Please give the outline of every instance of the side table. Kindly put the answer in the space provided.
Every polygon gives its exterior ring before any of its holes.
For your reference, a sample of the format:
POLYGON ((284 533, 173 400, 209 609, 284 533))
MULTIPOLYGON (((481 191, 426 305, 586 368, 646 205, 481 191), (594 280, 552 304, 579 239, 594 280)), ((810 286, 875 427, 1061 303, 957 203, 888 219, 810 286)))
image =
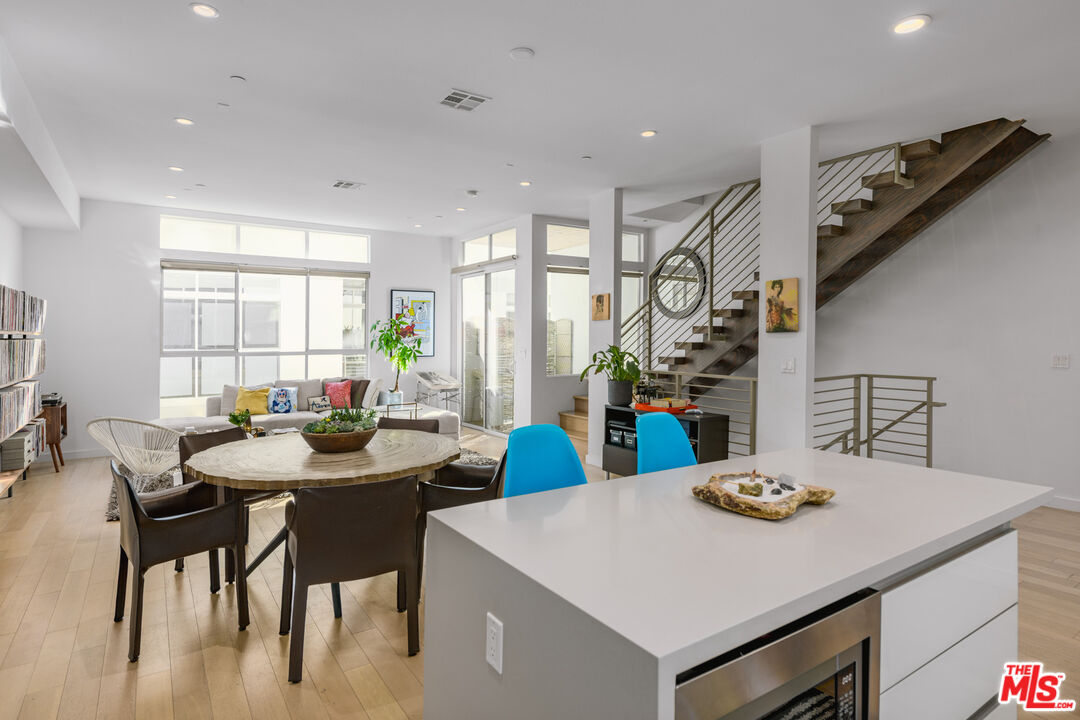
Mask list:
POLYGON ((46 444, 50 449, 55 472, 59 472, 60 466, 65 465, 61 447, 61 441, 67 434, 67 402, 51 406, 43 406, 39 416, 46 419, 46 444))

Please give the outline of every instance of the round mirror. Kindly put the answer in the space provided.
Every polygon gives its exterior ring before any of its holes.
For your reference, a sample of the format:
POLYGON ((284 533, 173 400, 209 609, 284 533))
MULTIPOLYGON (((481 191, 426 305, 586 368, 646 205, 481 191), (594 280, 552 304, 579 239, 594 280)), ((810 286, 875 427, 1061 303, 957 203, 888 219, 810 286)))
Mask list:
POLYGON ((707 278, 704 263, 696 252, 687 248, 679 248, 670 252, 661 263, 658 270, 652 276, 652 294, 661 313, 669 318, 680 319, 688 317, 697 310, 705 296, 707 285, 707 278))

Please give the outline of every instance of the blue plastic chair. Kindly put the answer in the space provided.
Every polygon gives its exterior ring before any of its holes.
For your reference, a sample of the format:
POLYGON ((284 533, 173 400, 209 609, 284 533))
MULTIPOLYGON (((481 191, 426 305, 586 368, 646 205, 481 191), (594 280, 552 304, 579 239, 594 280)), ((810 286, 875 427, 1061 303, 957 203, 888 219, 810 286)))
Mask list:
POLYGON ((511 432, 508 439, 503 497, 510 497, 565 487, 586 484, 586 477, 577 453, 566 433, 558 426, 547 424, 539 424, 516 429, 511 432))
POLYGON ((641 474, 695 465, 697 461, 686 432, 674 416, 665 412, 655 412, 639 415, 636 420, 637 440, 637 473, 641 474))

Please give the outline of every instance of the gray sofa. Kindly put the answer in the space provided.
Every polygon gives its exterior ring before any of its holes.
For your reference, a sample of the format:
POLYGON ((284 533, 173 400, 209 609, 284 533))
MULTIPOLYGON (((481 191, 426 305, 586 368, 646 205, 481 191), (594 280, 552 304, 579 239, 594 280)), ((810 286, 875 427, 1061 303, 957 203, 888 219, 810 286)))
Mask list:
MULTIPOLYGON (((267 387, 297 387, 297 410, 289 413, 252 415, 252 425, 268 430, 299 429, 308 423, 330 414, 328 410, 318 413, 307 410, 308 400, 325 394, 325 383, 339 381, 346 378, 326 378, 306 380, 278 380, 271 384, 254 385, 248 389, 259 389, 267 387)), ((182 432, 189 427, 200 433, 232 427, 227 417, 235 406, 238 386, 225 385, 221 395, 206 397, 206 416, 200 417, 158 418, 154 423, 182 432)), ((380 415, 405 418, 414 416, 410 405, 403 409, 392 409, 374 404, 382 384, 380 380, 370 381, 364 378, 347 378, 353 380, 352 405, 377 409, 380 415)), ((418 404, 415 417, 439 419, 439 433, 459 437, 460 417, 451 411, 418 404)))

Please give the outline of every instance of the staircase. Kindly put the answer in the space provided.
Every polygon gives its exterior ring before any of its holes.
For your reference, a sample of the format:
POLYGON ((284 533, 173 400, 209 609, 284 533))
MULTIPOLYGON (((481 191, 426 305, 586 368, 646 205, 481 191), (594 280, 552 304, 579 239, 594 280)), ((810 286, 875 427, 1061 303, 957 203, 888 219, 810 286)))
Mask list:
MULTIPOLYGON (((944 133, 940 137, 906 144, 896 143, 822 162, 819 166, 816 304, 819 308, 1047 138, 1023 127, 1024 120, 1012 121, 1002 118, 944 133)), ((681 381, 705 388, 718 382, 692 374, 729 375, 757 354, 759 302, 758 237, 759 179, 730 186, 678 243, 659 260, 649 277, 646 302, 625 320, 622 327, 623 348, 634 352, 651 372, 679 372, 681 381)))
POLYGON ((588 441, 588 395, 574 395, 574 409, 570 411, 560 412, 560 426, 574 440, 588 441))

